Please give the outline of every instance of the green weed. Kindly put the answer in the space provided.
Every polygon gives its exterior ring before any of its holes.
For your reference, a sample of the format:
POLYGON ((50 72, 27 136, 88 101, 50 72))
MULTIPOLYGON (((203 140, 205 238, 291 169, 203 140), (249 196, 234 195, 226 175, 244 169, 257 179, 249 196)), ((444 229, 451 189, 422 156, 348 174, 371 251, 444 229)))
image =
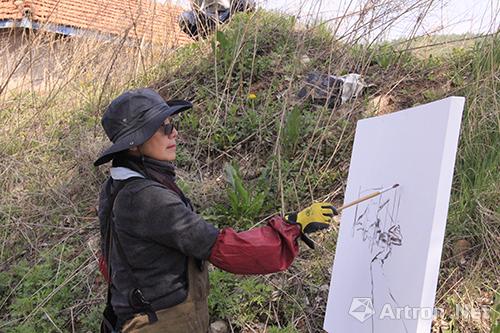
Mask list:
MULTIPOLYGON (((83 300, 89 296, 85 294, 85 287, 82 283, 86 276, 75 279, 75 273, 85 268, 86 262, 85 254, 68 261, 68 255, 72 255, 74 249, 67 245, 60 245, 49 251, 42 253, 42 259, 35 265, 25 260, 19 261, 11 272, 2 274, 1 288, 2 304, 7 307, 9 314, 8 318, 0 327, 5 333, 34 332, 51 332, 63 327, 70 321, 70 308, 76 298, 83 300)), ((92 327, 97 328, 97 323, 87 323, 92 327)))
POLYGON ((239 278, 230 273, 222 271, 216 269, 210 273, 211 292, 208 299, 209 309, 212 316, 216 318, 226 318, 242 326, 253 321, 265 312, 266 305, 269 301, 272 290, 270 286, 261 282, 256 277, 239 278))
POLYGON ((283 328, 274 327, 274 326, 268 328, 267 332, 270 333, 298 333, 299 331, 295 328, 292 326, 290 325, 283 328))
MULTIPOLYGON (((496 148, 500 146, 500 126, 498 110, 494 111, 496 107, 500 85, 497 80, 492 77, 492 73, 498 73, 500 60, 495 52, 498 51, 500 38, 498 37, 489 41, 480 42, 474 51, 472 60, 469 64, 472 75, 469 80, 474 80, 474 84, 468 86, 463 92, 466 97, 466 105, 463 121, 461 139, 457 156, 456 170, 452 195, 452 203, 450 211, 452 221, 451 230, 456 229, 461 237, 472 235, 479 237, 484 229, 499 230, 500 222, 498 218, 500 211, 498 200, 500 193, 500 150, 496 148), (487 211, 498 217, 487 221, 484 215, 487 211)), ((483 242, 489 243, 488 239, 483 239, 483 242)))
POLYGON ((396 63, 398 57, 398 53, 388 44, 382 44, 384 45, 380 45, 374 53, 373 58, 376 63, 383 69, 388 69, 388 68, 396 63))
POLYGON ((230 205, 229 215, 235 218, 235 219, 249 223, 254 222, 260 214, 264 206, 264 201, 267 195, 262 191, 253 191, 246 189, 240 174, 239 168, 230 164, 226 164, 225 167, 226 179, 229 185, 227 192, 230 205))

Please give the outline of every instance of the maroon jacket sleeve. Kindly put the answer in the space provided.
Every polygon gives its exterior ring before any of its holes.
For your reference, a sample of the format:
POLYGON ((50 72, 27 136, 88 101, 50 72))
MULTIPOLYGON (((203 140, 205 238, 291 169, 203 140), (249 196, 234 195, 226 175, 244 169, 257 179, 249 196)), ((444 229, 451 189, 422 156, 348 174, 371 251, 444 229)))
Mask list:
POLYGON ((238 274, 266 274, 281 271, 287 269, 291 264, 299 251, 297 239, 300 235, 300 227, 297 225, 292 225, 284 221, 282 217, 275 216, 268 223, 268 225, 243 232, 237 233, 231 228, 224 228, 219 234, 210 254, 209 261, 214 265, 226 271, 238 274))
POLYGON ((110 281, 109 275, 108 272, 108 268, 107 263, 105 258, 101 253, 99 256, 99 269, 105 280, 105 281, 109 283, 110 281))

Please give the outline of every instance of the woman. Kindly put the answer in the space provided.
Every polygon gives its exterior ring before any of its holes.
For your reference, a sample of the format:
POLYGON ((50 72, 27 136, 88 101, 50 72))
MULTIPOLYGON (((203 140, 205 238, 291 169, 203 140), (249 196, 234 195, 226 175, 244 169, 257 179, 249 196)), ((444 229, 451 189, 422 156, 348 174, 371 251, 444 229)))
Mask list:
POLYGON ((102 331, 145 332, 205 333, 209 331, 209 318, 207 302, 209 285, 206 260, 226 271, 242 274, 264 274, 287 269, 298 252, 297 238, 305 233, 328 227, 335 210, 330 204, 316 203, 302 212, 289 214, 286 219, 276 216, 269 221, 268 225, 248 231, 237 233, 229 228, 219 230, 195 213, 190 202, 175 183, 175 173, 172 163, 175 159, 177 131, 172 119, 174 115, 193 107, 188 101, 166 101, 152 89, 138 89, 125 92, 111 102, 102 119, 103 128, 113 144, 93 163, 97 166, 112 160, 110 176, 102 186, 99 204, 99 216, 101 231, 101 247, 103 255, 100 265, 101 270, 108 281, 108 300, 102 327, 102 331))

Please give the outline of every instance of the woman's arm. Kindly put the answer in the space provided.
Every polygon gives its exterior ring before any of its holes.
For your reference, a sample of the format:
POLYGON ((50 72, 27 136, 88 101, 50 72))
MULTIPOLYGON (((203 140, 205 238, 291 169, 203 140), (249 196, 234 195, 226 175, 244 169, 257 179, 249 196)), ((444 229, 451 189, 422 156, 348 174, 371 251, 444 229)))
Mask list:
POLYGON ((226 271, 238 274, 266 274, 285 270, 290 266, 299 251, 297 240, 301 232, 300 226, 287 223, 282 217, 275 216, 268 223, 268 225, 247 231, 237 233, 231 228, 226 228, 221 230, 210 253, 209 260, 212 264, 226 271))

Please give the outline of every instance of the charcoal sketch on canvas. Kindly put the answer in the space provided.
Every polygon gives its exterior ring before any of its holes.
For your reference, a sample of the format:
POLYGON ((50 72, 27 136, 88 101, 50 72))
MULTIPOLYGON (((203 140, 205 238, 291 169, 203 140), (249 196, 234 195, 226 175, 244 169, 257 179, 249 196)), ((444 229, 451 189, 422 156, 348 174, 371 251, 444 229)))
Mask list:
MULTIPOLYGON (((403 238, 399 218, 399 212, 401 201, 401 194, 398 188, 386 192, 368 201, 355 206, 355 210, 354 219, 352 225, 352 237, 359 235, 370 251, 371 255, 371 259, 369 264, 371 299, 374 307, 378 306, 378 300, 375 296, 375 290, 378 289, 378 294, 385 294, 384 299, 390 299, 395 307, 400 307, 397 295, 394 294, 390 287, 390 282, 384 270, 384 264, 391 259, 390 257, 395 248, 403 245, 403 238)), ((382 190, 385 187, 380 187, 363 189, 359 187, 358 198, 374 192, 382 190)), ((400 318, 402 328, 403 332, 408 332, 404 318, 400 318)), ((372 315, 371 320, 371 332, 376 332, 374 317, 372 315)))

